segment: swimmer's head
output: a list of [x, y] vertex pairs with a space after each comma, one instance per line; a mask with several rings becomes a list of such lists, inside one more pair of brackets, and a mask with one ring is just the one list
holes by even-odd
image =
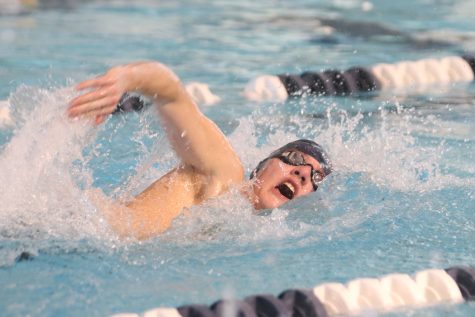
[[310, 140], [301, 139], [287, 144], [273, 152], [265, 159], [259, 163], [255, 169], [251, 173], [250, 178], [255, 180], [253, 183], [254, 205], [255, 209], [275, 208], [287, 202], [288, 201], [315, 191], [326, 176], [332, 172], [332, 166], [328, 155], [320, 145]]

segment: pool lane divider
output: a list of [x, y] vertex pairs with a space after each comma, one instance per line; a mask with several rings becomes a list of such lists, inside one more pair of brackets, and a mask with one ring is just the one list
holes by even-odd
[[475, 267], [458, 266], [445, 269], [431, 269], [420, 271], [411, 276], [406, 274], [392, 274], [377, 278], [364, 278], [352, 280], [346, 284], [336, 283], [327, 283], [319, 285], [311, 289], [293, 289], [287, 290], [276, 296], [270, 294], [252, 295], [241, 300], [237, 299], [226, 299], [220, 300], [209, 306], [205, 305], [186, 305], [175, 308], [156, 308], [145, 312], [141, 314], [127, 313], [116, 314], [110, 317], [312, 317], [345, 316], [369, 312], [388, 312], [397, 310], [419, 308], [441, 304], [454, 304], [466, 301], [475, 301]]
[[[198, 105], [203, 106], [212, 106], [216, 104], [221, 100], [218, 96], [213, 94], [209, 88], [207, 84], [196, 82], [190, 82], [185, 85], [185, 89], [192, 98]], [[124, 93], [120, 99], [114, 114], [126, 112], [136, 111], [140, 111], [144, 109], [150, 103], [144, 98], [138, 94], [132, 93]]]
[[253, 79], [247, 84], [244, 90], [244, 95], [248, 100], [261, 101], [267, 100], [278, 101], [284, 101], [290, 96], [314, 95], [319, 96], [349, 96], [367, 92], [419, 87], [438, 84], [445, 84], [459, 82], [469, 82], [474, 80], [475, 72], [475, 58], [471, 56], [449, 56], [438, 59], [425, 59], [414, 61], [404, 61], [393, 64], [382, 63], [367, 67], [352, 67], [346, 70], [328, 70], [320, 72], [309, 71], [299, 74], [264, 75]]
[[[201, 106], [212, 106], [219, 102], [220, 98], [212, 93], [209, 88], [209, 86], [203, 83], [191, 82], [185, 85], [185, 88], [192, 97], [195, 102]], [[138, 112], [143, 110], [152, 103], [136, 93], [124, 93], [121, 98], [114, 113], [115, 114], [134, 111]], [[4, 128], [8, 128], [14, 125], [14, 119], [11, 114], [11, 110], [12, 106], [8, 100], [0, 100], [0, 129]]]
[[[328, 70], [321, 72], [306, 72], [299, 74], [264, 75], [253, 79], [246, 85], [243, 94], [248, 100], [259, 101], [284, 101], [290, 97], [297, 97], [306, 95], [327, 96], [350, 96], [362, 93], [395, 89], [420, 87], [438, 84], [446, 84], [458, 82], [467, 82], [475, 80], [475, 56], [450, 56], [438, 59], [424, 59], [416, 61], [404, 61], [393, 64], [378, 64], [368, 67], [352, 67], [344, 71], [336, 70]], [[185, 88], [195, 102], [201, 106], [212, 106], [219, 102], [220, 98], [211, 92], [207, 84], [196, 82], [185, 84]], [[139, 95], [132, 93], [126, 93], [122, 97], [114, 114], [133, 111], [142, 111], [149, 103]], [[10, 114], [10, 105], [8, 100], [0, 100], [0, 129], [13, 125], [13, 120]]]
[[[297, 74], [261, 75], [248, 82], [244, 89], [243, 95], [249, 100], [256, 101], [284, 101], [291, 97], [298, 97], [306, 95], [325, 96], [354, 96], [362, 93], [400, 89], [408, 89], [434, 85], [445, 85], [458, 82], [469, 82], [475, 80], [475, 56], [450, 56], [437, 59], [432, 58], [413, 61], [403, 61], [393, 64], [383, 63], [367, 67], [355, 66], [343, 71], [339, 70], [327, 70], [320, 72], [309, 71]], [[214, 95], [206, 84], [197, 82], [192, 82], [185, 85], [185, 88], [195, 102], [201, 106], [211, 106], [216, 104], [220, 101], [220, 97]], [[144, 100], [134, 94], [125, 94], [119, 103], [115, 113], [134, 111], [138, 111], [144, 108]]]

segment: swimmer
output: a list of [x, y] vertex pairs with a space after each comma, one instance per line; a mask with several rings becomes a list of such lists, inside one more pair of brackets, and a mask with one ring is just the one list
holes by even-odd
[[251, 173], [251, 181], [244, 181], [244, 170], [239, 158], [224, 135], [216, 125], [201, 112], [178, 78], [169, 68], [158, 62], [138, 62], [112, 68], [101, 76], [79, 83], [75, 88], [82, 93], [70, 102], [67, 112], [69, 117], [90, 117], [99, 125], [115, 111], [120, 98], [127, 92], [138, 93], [151, 99], [156, 107], [168, 138], [181, 163], [152, 184], [144, 191], [127, 203], [114, 203], [103, 208], [104, 214], [113, 230], [121, 236], [142, 239], [150, 238], [167, 230], [183, 209], [200, 203], [224, 193], [234, 186], [239, 186], [240, 191], [257, 210], [279, 207], [289, 201], [313, 192], [331, 171], [331, 165], [328, 155], [317, 143], [309, 140], [298, 140], [283, 146], [259, 163], [255, 170]]

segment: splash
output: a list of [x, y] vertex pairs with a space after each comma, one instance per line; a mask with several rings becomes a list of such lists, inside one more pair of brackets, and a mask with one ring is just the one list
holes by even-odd
[[[459, 177], [447, 171], [445, 157], [451, 150], [444, 135], [430, 132], [448, 124], [436, 116], [421, 116], [414, 110], [395, 105], [393, 112], [385, 106], [374, 112], [356, 113], [340, 109], [334, 104], [328, 104], [327, 111], [314, 116], [314, 103], [300, 100], [298, 105], [286, 104], [292, 108], [290, 115], [276, 105], [265, 110], [256, 110], [249, 116], [239, 118], [239, 125], [228, 137], [248, 172], [275, 148], [298, 138], [314, 139], [325, 147], [332, 158], [336, 173], [315, 193], [269, 212], [267, 216], [256, 215], [248, 201], [235, 189], [221, 196], [185, 211], [175, 222], [171, 230], [156, 240], [150, 241], [147, 248], [155, 249], [154, 244], [192, 245], [203, 243], [239, 242], [243, 244], [308, 237], [313, 241], [348, 232], [385, 207], [373, 199], [383, 192], [387, 195], [431, 192], [442, 188], [473, 185], [473, 178]], [[123, 245], [110, 230], [95, 205], [89, 199], [88, 192], [95, 186], [94, 169], [101, 170], [104, 175], [116, 173], [121, 165], [104, 163], [105, 159], [114, 161], [113, 153], [119, 148], [128, 155], [125, 164], [130, 173], [124, 173], [106, 192], [105, 200], [136, 194], [175, 165], [178, 161], [170, 148], [154, 114], [129, 114], [127, 121], [114, 118], [108, 128], [97, 131], [88, 121], [70, 121], [64, 114], [66, 104], [75, 94], [70, 89], [48, 90], [23, 86], [10, 96], [13, 115], [16, 126], [13, 135], [0, 154], [0, 183], [4, 185], [0, 195], [0, 237], [5, 245], [4, 263], [11, 263], [27, 249], [31, 254], [59, 245], [59, 249], [76, 248], [83, 243], [96, 248], [105, 243], [114, 247]], [[471, 164], [461, 164], [460, 168], [470, 174]], [[428, 141], [423, 139], [428, 135], [434, 139]], [[296, 106], [300, 107], [298, 112], [293, 111]]]
[[0, 154], [0, 181], [2, 188], [0, 195], [1, 206], [0, 211], [0, 235], [4, 241], [22, 241], [11, 257], [29, 245], [35, 245], [33, 253], [37, 252], [42, 240], [63, 240], [76, 241], [95, 236], [104, 236], [106, 230], [95, 210], [84, 197], [84, 190], [91, 182], [91, 175], [82, 152], [85, 146], [94, 141], [94, 132], [90, 123], [85, 121], [72, 121], [65, 116], [66, 103], [75, 95], [71, 89], [48, 90], [22, 86], [9, 98], [14, 112], [14, 119], [17, 125], [11, 139]]
[[[446, 170], [446, 166], [457, 162], [446, 162], [445, 157], [454, 150], [447, 143], [447, 134], [438, 133], [448, 123], [433, 115], [421, 115], [415, 108], [404, 108], [396, 102], [393, 111], [388, 110], [387, 106], [389, 102], [385, 102], [385, 107], [381, 107], [376, 113], [359, 113], [351, 117], [348, 112], [333, 108], [328, 110], [327, 119], [328, 129], [323, 130], [319, 137], [331, 145], [329, 150], [336, 166], [341, 170], [353, 173], [362, 173], [378, 186], [387, 188], [394, 191], [410, 192], [417, 191], [421, 192], [437, 190], [447, 186], [465, 186], [467, 179], [451, 175]], [[465, 164], [461, 164], [460, 168], [470, 168]]]
[[[198, 211], [199, 216], [180, 219], [180, 228], [188, 226], [189, 238], [200, 236], [203, 240], [235, 241], [246, 243], [271, 239], [284, 239], [311, 236], [310, 240], [326, 239], [330, 236], [346, 235], [382, 211], [393, 212], [403, 205], [411, 205], [410, 211], [415, 211], [422, 206], [431, 209], [432, 201], [414, 201], [414, 194], [432, 197], [431, 193], [450, 188], [473, 186], [473, 177], [467, 177], [473, 170], [470, 161], [448, 159], [449, 155], [459, 150], [447, 141], [451, 135], [443, 132], [442, 128], [450, 123], [437, 116], [427, 114], [421, 110], [386, 101], [377, 111], [356, 113], [340, 109], [334, 104], [329, 105], [325, 116], [305, 115], [313, 109], [307, 102], [299, 115], [279, 115], [280, 111], [266, 110], [273, 116], [265, 115], [259, 111], [249, 117], [241, 118], [239, 126], [229, 137], [248, 172], [274, 149], [298, 138], [314, 139], [327, 149], [333, 161], [335, 172], [316, 193], [292, 202], [272, 211], [271, 216], [260, 218], [252, 215], [252, 209], [241, 202], [237, 193], [219, 199], [219, 207], [210, 205]], [[449, 169], [455, 164], [461, 172], [458, 176]], [[457, 146], [464, 146], [464, 141], [454, 137]], [[211, 228], [203, 233], [202, 228]], [[463, 127], [459, 132], [465, 133]]]

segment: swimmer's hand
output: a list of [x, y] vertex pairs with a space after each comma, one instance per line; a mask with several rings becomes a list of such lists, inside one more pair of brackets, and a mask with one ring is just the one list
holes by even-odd
[[96, 78], [84, 81], [78, 84], [75, 88], [79, 91], [85, 91], [71, 101], [67, 110], [68, 116], [72, 118], [84, 116], [94, 118], [96, 124], [100, 124], [104, 122], [107, 116], [115, 111], [118, 103], [121, 97], [130, 87], [132, 81], [131, 77], [132, 72], [132, 65], [120, 66], [112, 68], [104, 74]]

